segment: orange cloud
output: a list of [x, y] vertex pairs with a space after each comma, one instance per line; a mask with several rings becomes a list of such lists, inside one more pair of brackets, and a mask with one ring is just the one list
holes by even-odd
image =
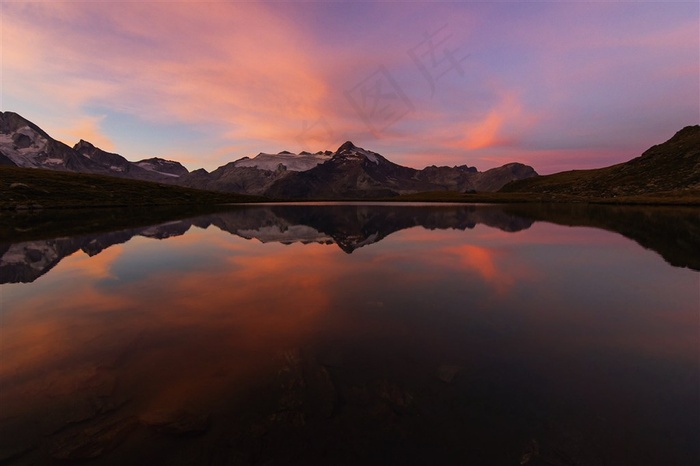
[[533, 116], [526, 116], [520, 103], [514, 91], [498, 90], [501, 95], [497, 104], [478, 120], [462, 122], [463, 130], [463, 137], [454, 142], [452, 146], [468, 150], [473, 150], [509, 144], [511, 136], [505, 130], [515, 128], [520, 132], [532, 124]]

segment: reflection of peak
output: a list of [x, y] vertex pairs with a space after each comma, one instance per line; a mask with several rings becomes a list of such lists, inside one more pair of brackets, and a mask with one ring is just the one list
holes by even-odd
[[335, 237], [336, 243], [345, 253], [350, 254], [357, 249], [377, 242], [383, 238], [378, 231], [367, 236], [343, 237]]
[[188, 223], [180, 221], [175, 221], [147, 228], [141, 231], [138, 235], [156, 239], [164, 239], [166, 238], [184, 235], [188, 230], [192, 226]]
[[82, 139], [80, 139], [78, 143], [74, 145], [73, 149], [80, 152], [84, 150], [93, 150], [97, 148], [91, 143]]

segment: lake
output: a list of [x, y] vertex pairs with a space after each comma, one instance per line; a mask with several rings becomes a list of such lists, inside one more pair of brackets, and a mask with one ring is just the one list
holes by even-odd
[[241, 206], [213, 214], [112, 230], [84, 211], [81, 224], [53, 231], [40, 215], [14, 216], [4, 224], [5, 243], [0, 245], [0, 464], [146, 464], [267, 465], [289, 464], [582, 465], [700, 465], [700, 211], [696, 208], [492, 205], [306, 204]]

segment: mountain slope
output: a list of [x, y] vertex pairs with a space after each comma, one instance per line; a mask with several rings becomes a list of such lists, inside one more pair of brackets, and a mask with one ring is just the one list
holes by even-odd
[[51, 170], [101, 174], [109, 174], [109, 170], [103, 166], [83, 156], [65, 144], [55, 140], [35, 124], [12, 112], [0, 112], [0, 154], [17, 166], [29, 168], [45, 168]]
[[512, 182], [502, 188], [500, 192], [517, 193], [537, 193], [573, 195], [587, 197], [612, 198], [610, 197], [648, 195], [674, 191], [687, 192], [700, 190], [700, 125], [685, 127], [664, 143], [651, 147], [640, 156], [627, 162], [599, 169], [569, 171]]
[[146, 170], [169, 176], [182, 176], [187, 174], [190, 172], [183, 165], [178, 162], [155, 157], [154, 158], [144, 159], [133, 163]]

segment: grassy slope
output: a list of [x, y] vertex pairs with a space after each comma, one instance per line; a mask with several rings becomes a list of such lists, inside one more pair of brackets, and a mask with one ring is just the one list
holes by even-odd
[[119, 207], [169, 205], [207, 205], [229, 203], [263, 201], [260, 197], [204, 191], [164, 184], [94, 175], [26, 168], [0, 166], [0, 209], [47, 208], [90, 207]]
[[700, 205], [700, 189], [695, 190], [684, 190], [661, 192], [643, 195], [606, 197], [568, 194], [529, 192], [504, 192], [468, 194], [449, 191], [419, 193], [399, 196], [385, 201], [408, 202], [451, 202], [474, 203], [581, 203], [604, 204], [653, 205], [679, 205], [696, 206]]
[[683, 203], [695, 203], [700, 197], [700, 126], [688, 126], [680, 131], [665, 143], [654, 146], [638, 157], [628, 162], [598, 169], [569, 171], [512, 182], [502, 188], [501, 193], [528, 193], [555, 196], [571, 196], [612, 200], [631, 198], [643, 198], [667, 200], [675, 199]]

